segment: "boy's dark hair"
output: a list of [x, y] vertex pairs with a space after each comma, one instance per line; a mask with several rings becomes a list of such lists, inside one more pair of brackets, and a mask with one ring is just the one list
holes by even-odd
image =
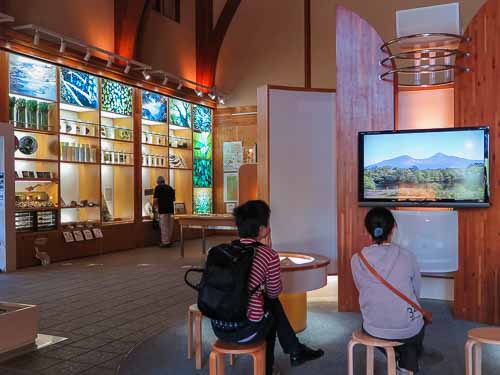
[[267, 203], [261, 200], [251, 200], [234, 209], [233, 213], [240, 238], [254, 238], [258, 237], [260, 228], [261, 226], [268, 227], [271, 211]]
[[395, 220], [390, 210], [386, 208], [382, 207], [377, 207], [371, 209], [367, 214], [365, 218], [365, 226], [374, 241], [378, 244], [380, 244], [387, 240], [393, 229], [395, 224]]

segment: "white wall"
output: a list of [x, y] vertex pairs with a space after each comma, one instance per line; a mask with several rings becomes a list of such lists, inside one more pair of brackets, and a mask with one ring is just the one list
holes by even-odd
[[272, 211], [271, 219], [273, 246], [278, 250], [322, 254], [333, 260], [329, 272], [336, 272], [337, 249], [336, 244], [336, 203], [335, 124], [335, 93], [280, 90], [269, 89], [269, 131], [270, 203]]

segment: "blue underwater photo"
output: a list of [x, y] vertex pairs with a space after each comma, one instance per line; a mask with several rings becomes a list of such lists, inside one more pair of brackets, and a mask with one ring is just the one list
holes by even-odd
[[162, 95], [147, 91], [142, 91], [142, 118], [147, 120], [166, 123], [167, 121], [167, 97]]
[[16, 94], [26, 96], [54, 101], [56, 100], [56, 66], [40, 61], [14, 54], [10, 54], [9, 75], [9, 89], [12, 94]]
[[171, 98], [169, 101], [170, 120], [170, 124], [173, 125], [182, 127], [187, 128], [191, 128], [191, 104], [187, 102], [180, 100]]
[[102, 82], [102, 110], [107, 112], [111, 112], [127, 116], [132, 116], [132, 87], [114, 81], [103, 79]]
[[60, 71], [61, 93], [61, 101], [68, 104], [97, 109], [98, 107], [98, 78], [83, 72], [77, 71], [62, 67]]
[[200, 132], [210, 132], [212, 127], [212, 113], [211, 109], [203, 106], [198, 105], [194, 105], [194, 129]]

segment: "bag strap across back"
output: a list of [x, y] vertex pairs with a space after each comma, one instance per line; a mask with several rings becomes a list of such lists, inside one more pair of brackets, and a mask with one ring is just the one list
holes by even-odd
[[411, 299], [401, 292], [381, 276], [370, 264], [362, 253], [361, 251], [357, 253], [360, 259], [365, 266], [372, 275], [393, 293], [403, 300], [411, 306], [416, 310], [420, 312], [424, 318], [424, 319], [427, 324], [432, 324], [432, 313], [424, 309]]

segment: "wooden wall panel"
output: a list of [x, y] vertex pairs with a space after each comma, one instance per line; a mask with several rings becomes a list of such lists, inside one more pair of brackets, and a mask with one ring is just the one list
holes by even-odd
[[353, 254], [370, 242], [363, 225], [366, 209], [358, 207], [358, 170], [357, 137], [359, 131], [394, 129], [394, 89], [392, 84], [378, 80], [381, 69], [379, 62], [383, 56], [379, 47], [383, 44], [383, 40], [367, 22], [346, 8], [338, 6], [336, 20], [337, 101], [337, 185], [339, 294], [339, 311], [354, 311], [359, 308], [357, 292], [351, 274], [350, 261]]
[[223, 156], [223, 146], [224, 142], [237, 141], [242, 141], [244, 146], [251, 147], [257, 143], [257, 123], [256, 106], [247, 106], [249, 107], [223, 108], [215, 110], [215, 124], [216, 124], [214, 136], [214, 187], [215, 213], [225, 213], [224, 200], [224, 187]]
[[464, 43], [460, 48], [471, 52], [471, 57], [458, 59], [457, 64], [471, 67], [473, 72], [458, 74], [455, 79], [455, 127], [482, 125], [490, 125], [490, 177], [491, 207], [487, 209], [464, 209], [459, 211], [459, 268], [455, 281], [455, 314], [456, 318], [495, 324], [500, 324], [500, 167], [500, 74], [498, 63], [500, 59], [500, 45], [498, 41], [498, 30], [500, 30], [500, 0], [488, 0], [473, 19], [464, 34], [472, 38], [471, 43]]
[[257, 199], [258, 191], [257, 193], [258, 187], [257, 164], [246, 164], [241, 166], [238, 173], [239, 183], [239, 202], [243, 204], [248, 201]]

